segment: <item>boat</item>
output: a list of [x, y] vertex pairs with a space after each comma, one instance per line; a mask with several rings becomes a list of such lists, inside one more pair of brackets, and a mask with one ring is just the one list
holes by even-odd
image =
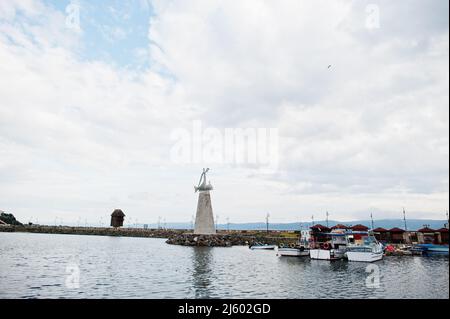
[[289, 247], [279, 246], [277, 253], [278, 256], [286, 256], [301, 257], [305, 257], [309, 256], [310, 252], [309, 251], [309, 245], [308, 241], [304, 238], [300, 238], [300, 239], [297, 244], [293, 244]]
[[348, 261], [363, 262], [373, 262], [381, 260], [383, 257], [383, 245], [377, 241], [373, 234], [368, 232], [358, 232], [354, 233], [348, 234], [348, 236], [352, 236], [354, 234], [359, 234], [363, 236], [362, 243], [358, 243], [348, 244], [346, 250], [346, 256]]
[[447, 245], [426, 244], [416, 244], [418, 245], [414, 245], [413, 250], [418, 250], [422, 251], [423, 254], [427, 255], [431, 254], [432, 255], [449, 255], [449, 246]]
[[276, 250], [274, 249], [278, 246], [274, 245], [264, 244], [258, 243], [256, 243], [248, 247], [253, 250]]
[[280, 256], [299, 257], [305, 257], [309, 256], [310, 253], [309, 250], [304, 247], [293, 247], [295, 248], [287, 247], [280, 247], [282, 248], [278, 248], [277, 255]]
[[333, 261], [343, 259], [345, 255], [347, 244], [347, 237], [345, 230], [340, 229], [336, 229], [329, 233], [323, 233], [323, 235], [327, 235], [332, 239], [328, 242], [318, 244], [318, 248], [310, 249], [310, 258], [318, 260], [326, 260]]

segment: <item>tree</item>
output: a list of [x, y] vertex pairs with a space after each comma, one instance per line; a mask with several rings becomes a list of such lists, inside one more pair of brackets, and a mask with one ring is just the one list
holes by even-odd
[[17, 221], [13, 214], [10, 214], [2, 212], [0, 215], [0, 220], [1, 220], [6, 223], [12, 225], [21, 225], [23, 224], [18, 221]]

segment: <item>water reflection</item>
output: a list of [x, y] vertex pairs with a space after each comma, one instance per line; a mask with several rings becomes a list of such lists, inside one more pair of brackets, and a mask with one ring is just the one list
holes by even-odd
[[210, 298], [211, 292], [211, 279], [212, 275], [211, 264], [213, 259], [212, 252], [212, 248], [206, 247], [192, 247], [192, 279], [193, 283], [192, 287], [193, 293], [195, 298]]

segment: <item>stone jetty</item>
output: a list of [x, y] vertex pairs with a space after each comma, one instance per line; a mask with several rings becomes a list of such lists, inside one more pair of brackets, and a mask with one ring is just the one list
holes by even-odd
[[206, 235], [201, 235], [190, 233], [186, 233], [182, 234], [178, 234], [170, 237], [165, 243], [176, 245], [191, 246], [226, 247], [245, 245], [252, 245], [256, 243], [268, 244], [285, 245], [295, 244], [297, 239], [272, 236], [267, 236], [263, 233], [257, 234], [245, 234], [241, 233]]
[[228, 232], [222, 231], [217, 234], [207, 235], [193, 235], [192, 230], [180, 229], [155, 229], [133, 228], [92, 227], [79, 227], [59, 226], [37, 225], [26, 225], [14, 226], [10, 225], [8, 226], [0, 227], [0, 232], [19, 232], [38, 233], [57, 234], [80, 235], [135, 237], [158, 238], [167, 239], [167, 244], [190, 246], [228, 247], [238, 245], [251, 245], [257, 243], [267, 244], [286, 245], [294, 244], [297, 240], [297, 236], [289, 237], [284, 237], [281, 233], [260, 231], [236, 231]]

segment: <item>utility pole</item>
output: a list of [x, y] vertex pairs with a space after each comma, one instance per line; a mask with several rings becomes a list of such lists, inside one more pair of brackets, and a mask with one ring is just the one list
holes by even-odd
[[326, 215], [326, 225], [328, 229], [329, 226], [329, 213], [327, 210]]
[[314, 215], [311, 216], [312, 222], [312, 226], [314, 226]]
[[374, 225], [373, 214], [371, 213], [370, 215], [371, 219], [372, 231], [374, 229]]
[[448, 230], [449, 226], [449, 215], [448, 211], [446, 211], [447, 223], [446, 227]]
[[407, 231], [407, 227], [406, 216], [405, 208], [403, 208], [403, 215], [404, 223], [405, 231]]
[[269, 213], [267, 213], [266, 218], [266, 232], [269, 233], [269, 217], [270, 217]]

